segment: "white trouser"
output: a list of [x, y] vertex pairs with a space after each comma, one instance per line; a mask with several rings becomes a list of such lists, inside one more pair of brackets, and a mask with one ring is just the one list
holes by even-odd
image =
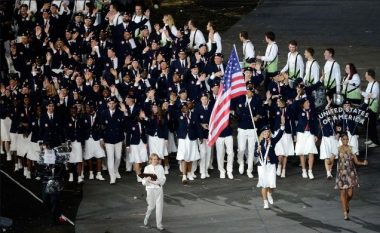
[[118, 172], [118, 170], [120, 163], [122, 151], [122, 142], [118, 142], [120, 143], [113, 144], [105, 143], [105, 145], [107, 156], [107, 161], [108, 169], [111, 180], [116, 177], [116, 172]]
[[148, 220], [154, 208], [156, 208], [156, 224], [158, 229], [163, 228], [162, 224], [163, 204], [163, 191], [162, 187], [160, 188], [147, 188], [147, 196], [146, 200], [148, 205], [147, 210], [145, 217]]
[[132, 166], [134, 164], [129, 161], [129, 154], [127, 148], [125, 152], [126, 158], [125, 157], [126, 167], [126, 171], [132, 171]]
[[[244, 129], [238, 128], [238, 134], [237, 138], [238, 144], [238, 161], [239, 165], [244, 164], [244, 154], [247, 148], [248, 154], [248, 160], [247, 158], [248, 167], [247, 172], [252, 173], [253, 170], [254, 154], [256, 139], [257, 141], [255, 134], [256, 129]], [[247, 146], [247, 141], [248, 143], [248, 149]]]
[[227, 154], [227, 172], [232, 173], [233, 169], [234, 152], [233, 151], [233, 140], [232, 136], [229, 136], [225, 137], [219, 137], [216, 142], [216, 146], [217, 158], [218, 169], [221, 173], [225, 173], [226, 171], [224, 168], [224, 157], [226, 152]]
[[211, 146], [210, 148], [207, 144], [207, 140], [205, 139], [203, 139], [202, 143], [199, 143], [200, 155], [200, 162], [199, 164], [200, 168], [200, 172], [201, 174], [205, 174], [209, 173], [207, 171], [210, 163], [211, 153]]

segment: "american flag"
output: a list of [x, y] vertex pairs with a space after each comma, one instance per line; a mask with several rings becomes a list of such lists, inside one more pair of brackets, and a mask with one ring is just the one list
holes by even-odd
[[222, 84], [219, 90], [218, 94], [210, 119], [209, 126], [208, 145], [211, 146], [214, 144], [221, 133], [229, 124], [230, 106], [230, 100], [238, 96], [246, 94], [246, 87], [238, 58], [237, 52], [235, 46], [234, 46], [227, 65], [226, 70]]

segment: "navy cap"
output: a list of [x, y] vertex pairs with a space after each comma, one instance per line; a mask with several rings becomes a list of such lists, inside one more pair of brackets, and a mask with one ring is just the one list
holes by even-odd
[[303, 80], [302, 78], [297, 78], [294, 82], [294, 86], [297, 87], [301, 82], [302, 84]]
[[192, 69], [195, 68], [199, 68], [197, 64], [192, 64], [190, 68]]
[[185, 50], [183, 49], [181, 49], [177, 52], [180, 53], [185, 53]]
[[146, 93], [153, 90], [155, 91], [156, 90], [152, 87], [149, 87], [146, 89]]
[[268, 125], [266, 125], [261, 128], [261, 132], [262, 132], [266, 130], [270, 130], [270, 126]]
[[248, 84], [246, 87], [246, 90], [253, 91], [254, 91], [254, 89], [253, 85]]
[[223, 58], [224, 57], [222, 53], [215, 53], [215, 57], [216, 56]]
[[255, 63], [256, 62], [256, 58], [247, 58], [246, 61], [248, 63]]
[[207, 46], [207, 44], [205, 43], [203, 43], [199, 45], [199, 49], [200, 48], [204, 46], [208, 47]]
[[351, 104], [351, 101], [350, 101], [346, 99], [343, 103], [344, 104]]
[[143, 30], [148, 29], [148, 26], [146, 25], [144, 25], [140, 27], [140, 30]]
[[107, 101], [108, 103], [113, 101], [114, 102], [116, 103], [117, 102], [117, 98], [114, 96], [110, 96], [112, 97], [109, 97]]
[[208, 92], [204, 91], [203, 93], [202, 91], [201, 97], [209, 97], [209, 96]]
[[185, 88], [181, 88], [183, 89], [180, 89], [179, 94], [184, 93], [186, 92], [187, 94], [187, 90]]

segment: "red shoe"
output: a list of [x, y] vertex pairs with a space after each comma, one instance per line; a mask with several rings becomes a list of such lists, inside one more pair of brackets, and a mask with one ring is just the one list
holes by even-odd
[[61, 215], [58, 219], [59, 224], [64, 224], [68, 222], [65, 217]]

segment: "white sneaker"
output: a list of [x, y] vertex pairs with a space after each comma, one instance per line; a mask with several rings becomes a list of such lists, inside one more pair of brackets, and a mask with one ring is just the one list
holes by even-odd
[[194, 179], [191, 173], [188, 173], [187, 175], [187, 179], [191, 181], [195, 180]]
[[308, 175], [310, 180], [314, 179], [314, 174], [313, 176], [312, 170], [308, 170]]
[[42, 179], [38, 176], [36, 176], [35, 179], [36, 180], [38, 181]]
[[26, 177], [28, 172], [27, 167], [24, 167], [23, 171], [23, 175]]
[[78, 184], [83, 183], [83, 179], [82, 176], [78, 176], [78, 181], [77, 182]]
[[282, 170], [282, 166], [278, 165], [276, 172], [276, 175], [279, 176], [281, 175]]
[[247, 170], [247, 174], [248, 178], [254, 178], [253, 174], [251, 173], [253, 172], [248, 172]]
[[15, 172], [19, 170], [19, 167], [17, 162], [15, 165], [15, 169], [14, 170]]
[[264, 200], [264, 209], [269, 209], [269, 204], [267, 200]]
[[111, 176], [110, 179], [110, 184], [115, 184], [116, 182], [116, 177], [115, 176]]
[[102, 172], [98, 172], [96, 176], [96, 179], [99, 180], [104, 181], [105, 180], [101, 173]]
[[67, 181], [72, 182], [73, 182], [73, 173], [69, 173], [69, 180]]
[[0, 148], [0, 154], [5, 154], [5, 152], [2, 146]]
[[115, 175], [117, 179], [121, 179], [121, 176], [119, 172], [116, 172]]
[[273, 198], [271, 193], [268, 193], [267, 196], [269, 204], [273, 205], [274, 201], [273, 203]]
[[193, 178], [193, 179], [197, 178], [197, 177], [194, 172], [191, 172], [191, 174]]
[[213, 170], [214, 168], [212, 164], [210, 164], [208, 168], [208, 169]]
[[207, 178], [206, 177], [206, 175], [205, 174], [201, 174], [200, 178], [203, 179]]
[[167, 175], [169, 174], [169, 168], [170, 167], [166, 166], [164, 168], [164, 174]]
[[240, 164], [239, 167], [239, 173], [242, 174], [244, 173], [244, 164]]
[[374, 143], [370, 140], [367, 141], [365, 141], [364, 144], [367, 145]]
[[378, 145], [374, 143], [372, 143], [367, 146], [370, 148], [378, 147]]
[[141, 183], [142, 182], [142, 178], [139, 176], [137, 176], [137, 182]]
[[208, 172], [206, 172], [206, 178], [209, 178], [210, 176]]
[[231, 172], [227, 172], [227, 174], [228, 178], [232, 180], [233, 178], [234, 180], [233, 174]]
[[92, 171], [90, 171], [89, 178], [89, 180], [93, 180], [94, 179], [94, 175]]
[[7, 156], [7, 161], [11, 161], [12, 159], [11, 155], [8, 151]]
[[327, 179], [329, 180], [333, 178], [332, 173], [331, 175], [331, 171], [327, 171]]
[[225, 172], [220, 172], [220, 177], [221, 179], [225, 179], [226, 175], [225, 177]]
[[304, 178], [308, 178], [307, 174], [306, 169], [302, 169], [302, 177]]
[[286, 177], [285, 174], [286, 173], [285, 169], [282, 169], [281, 176], [281, 178], [285, 178]]

